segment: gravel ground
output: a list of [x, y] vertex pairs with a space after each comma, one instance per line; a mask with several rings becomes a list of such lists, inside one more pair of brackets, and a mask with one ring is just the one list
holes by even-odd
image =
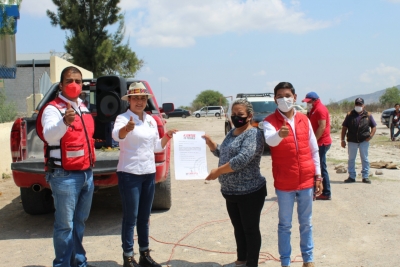
[[[314, 212], [313, 216], [316, 266], [391, 266], [399, 263], [400, 217], [399, 201], [400, 181], [400, 170], [383, 170], [383, 175], [373, 175], [371, 185], [361, 183], [359, 178], [355, 184], [343, 184], [348, 174], [337, 174], [334, 170], [335, 164], [346, 163], [347, 153], [345, 149], [340, 148], [338, 134], [332, 134], [334, 142], [328, 154], [332, 191], [332, 201], [314, 201]], [[153, 212], [151, 218], [151, 246], [153, 258], [165, 266], [184, 267], [227, 266], [235, 260], [235, 246], [232, 227], [228, 218], [218, 181], [214, 181], [207, 183], [202, 180], [188, 181], [177, 181], [172, 179], [173, 204], [171, 210], [160, 212]], [[22, 209], [18, 189], [11, 178], [0, 179], [0, 266], [23, 266], [36, 267], [51, 266], [54, 255], [52, 243], [52, 234], [53, 214], [34, 216], [26, 214]], [[86, 228], [84, 243], [90, 265], [100, 267], [116, 267], [122, 265], [120, 233], [121, 223], [121, 206], [118, 192], [115, 187], [101, 190], [94, 195], [92, 210]], [[268, 192], [261, 219], [262, 245], [259, 266], [280, 266], [277, 244], [277, 207], [271, 172], [271, 156], [266, 152], [262, 158], [262, 172], [268, 183]], [[182, 130], [203, 130], [220, 143], [224, 137], [224, 120], [215, 118], [169, 118], [167, 127]], [[380, 124], [379, 114], [375, 114], [378, 124], [377, 137], [373, 139], [370, 150], [370, 161], [382, 160], [400, 162], [396, 156], [399, 152], [399, 142], [388, 142], [388, 129]], [[1, 153], [4, 159], [0, 162], [0, 170], [2, 174], [10, 174], [10, 165], [9, 136], [12, 123], [0, 124]], [[298, 224], [294, 218], [292, 238], [293, 252], [292, 251], [293, 266], [301, 266], [299, 243]], [[207, 157], [209, 170], [217, 166], [217, 159], [209, 151]], [[371, 173], [375, 173], [375, 169], [371, 169]]]

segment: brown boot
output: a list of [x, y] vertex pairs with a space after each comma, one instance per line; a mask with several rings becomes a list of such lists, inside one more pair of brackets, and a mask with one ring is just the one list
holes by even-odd
[[303, 263], [303, 267], [315, 267], [314, 263], [312, 262], [306, 262], [308, 263]]
[[140, 254], [139, 263], [141, 267], [162, 267], [162, 266], [153, 260], [150, 255], [150, 250], [148, 249], [144, 251], [140, 251]]
[[132, 255], [131, 257], [123, 255], [123, 259], [124, 263], [123, 262], [123, 267], [141, 267], [136, 261]]

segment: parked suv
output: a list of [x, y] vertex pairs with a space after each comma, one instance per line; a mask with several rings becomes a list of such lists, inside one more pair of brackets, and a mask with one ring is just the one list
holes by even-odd
[[392, 113], [395, 109], [396, 108], [390, 108], [385, 110], [384, 110], [381, 115], [381, 123], [385, 125], [389, 128], [389, 125], [390, 117]]
[[[277, 106], [275, 102], [273, 97], [273, 93], [240, 93], [236, 95], [236, 99], [241, 99], [245, 98], [252, 104], [254, 112], [252, 122], [253, 127], [259, 127], [259, 123], [263, 121], [265, 117], [274, 112], [275, 112]], [[231, 115], [232, 103], [230, 103], [228, 110], [226, 114], [225, 127], [225, 135], [234, 127], [231, 119]]]
[[195, 117], [199, 118], [202, 116], [212, 116], [219, 117], [224, 115], [225, 114], [224, 109], [222, 106], [207, 106], [203, 107], [199, 110], [195, 111], [193, 114]]
[[165, 118], [174, 117], [179, 117], [186, 118], [187, 116], [191, 116], [191, 115], [190, 111], [183, 109], [174, 109], [174, 111], [169, 112], [165, 113]]

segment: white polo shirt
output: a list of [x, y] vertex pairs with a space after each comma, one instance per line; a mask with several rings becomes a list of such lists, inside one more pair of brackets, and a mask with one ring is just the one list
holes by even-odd
[[[139, 120], [138, 116], [128, 109], [125, 113], [119, 115], [116, 119], [112, 133], [112, 136], [114, 140], [119, 142], [120, 150], [119, 160], [117, 168], [117, 171], [120, 171], [140, 175], [154, 173], [156, 172], [154, 153], [163, 151], [161, 144], [161, 139], [159, 136], [157, 124], [153, 117], [143, 111], [143, 121]], [[132, 117], [135, 124], [134, 130], [128, 133], [124, 139], [119, 138], [119, 132], [121, 128], [125, 127], [130, 119]]]

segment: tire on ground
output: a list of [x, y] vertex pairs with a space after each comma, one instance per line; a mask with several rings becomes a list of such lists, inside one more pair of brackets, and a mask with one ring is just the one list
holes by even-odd
[[154, 199], [152, 207], [153, 210], [169, 210], [172, 204], [171, 193], [171, 176], [170, 172], [168, 172], [167, 179], [163, 182], [157, 183], [155, 186], [155, 192]]
[[51, 189], [45, 188], [38, 192], [33, 191], [32, 188], [25, 188], [21, 187], [20, 192], [22, 204], [24, 211], [29, 214], [34, 215], [44, 214], [54, 212], [54, 206], [52, 194]]

